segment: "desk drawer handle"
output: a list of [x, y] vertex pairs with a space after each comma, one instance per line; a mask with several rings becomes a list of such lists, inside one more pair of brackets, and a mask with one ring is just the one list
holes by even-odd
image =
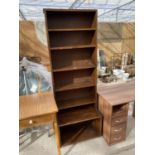
[[33, 121], [31, 120], [29, 120], [29, 124], [33, 124]]
[[120, 120], [115, 120], [116, 123], [118, 123], [122, 121], [122, 119], [118, 119]]
[[114, 132], [119, 132], [123, 129], [121, 128], [117, 129], [115, 129]]

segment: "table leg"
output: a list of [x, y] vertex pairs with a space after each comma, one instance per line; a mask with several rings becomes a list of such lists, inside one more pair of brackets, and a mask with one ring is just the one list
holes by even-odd
[[135, 119], [135, 103], [134, 101], [133, 110], [133, 116]]
[[58, 127], [56, 114], [55, 113], [53, 125], [55, 133], [55, 138], [57, 146], [58, 154], [59, 155], [61, 155], [60, 144], [60, 136]]

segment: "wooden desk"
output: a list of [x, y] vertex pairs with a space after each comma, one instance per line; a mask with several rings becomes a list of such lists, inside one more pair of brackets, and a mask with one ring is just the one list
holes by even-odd
[[32, 95], [20, 96], [19, 101], [20, 106], [19, 107], [19, 123], [20, 129], [33, 127], [33, 126], [45, 124], [52, 123], [54, 128], [56, 139], [57, 147], [58, 151], [58, 155], [60, 155], [60, 147], [59, 134], [59, 130], [58, 130], [56, 114], [58, 111], [58, 109], [56, 105], [54, 97], [52, 93], [53, 92], [43, 92], [45, 93], [41, 93]]
[[127, 117], [128, 115], [128, 103], [135, 100], [135, 82], [133, 79], [132, 81], [126, 82], [125, 83], [117, 84], [106, 86], [101, 86], [103, 85], [98, 86], [99, 102], [99, 109], [101, 113], [102, 113], [104, 117], [103, 122], [103, 135], [106, 141], [109, 145], [112, 144], [114, 144], [123, 140], [125, 140], [126, 136]]

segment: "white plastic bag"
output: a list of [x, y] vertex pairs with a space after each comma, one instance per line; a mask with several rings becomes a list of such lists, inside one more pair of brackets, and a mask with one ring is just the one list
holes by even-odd
[[52, 89], [51, 74], [42, 64], [35, 63], [31, 61], [27, 60], [25, 57], [20, 61], [19, 70], [19, 95], [33, 94], [35, 93], [48, 91]]

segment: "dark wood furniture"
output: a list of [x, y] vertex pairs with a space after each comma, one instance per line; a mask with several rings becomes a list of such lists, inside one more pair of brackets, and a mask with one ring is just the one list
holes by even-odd
[[135, 83], [134, 81], [135, 80], [124, 83], [111, 85], [112, 86], [104, 86], [102, 85], [98, 86], [99, 102], [99, 108], [104, 117], [103, 124], [103, 135], [106, 141], [109, 145], [117, 143], [121, 141], [125, 140], [126, 136], [126, 132], [128, 113], [128, 103], [135, 100], [135, 93], [134, 91], [135, 87]]
[[97, 50], [97, 35], [96, 29], [97, 25], [97, 10], [79, 10], [48, 9], [44, 9], [47, 36], [49, 53], [51, 60], [52, 75], [54, 90], [54, 94], [58, 108], [59, 108], [58, 117], [58, 123], [60, 131], [61, 139], [61, 144], [64, 144], [81, 129], [81, 127], [87, 124], [88, 122], [94, 124], [99, 124], [92, 127], [101, 132], [101, 116], [97, 108], [96, 80]]
[[56, 114], [58, 111], [58, 109], [56, 105], [54, 97], [52, 93], [53, 92], [46, 92], [42, 93], [34, 94], [32, 95], [20, 96], [19, 101], [19, 125], [20, 129], [26, 128], [30, 128], [34, 126], [38, 126], [39, 125], [52, 123], [52, 124], [54, 128], [56, 139], [57, 147], [58, 151], [58, 155], [60, 155], [60, 147], [59, 134], [57, 122]]

